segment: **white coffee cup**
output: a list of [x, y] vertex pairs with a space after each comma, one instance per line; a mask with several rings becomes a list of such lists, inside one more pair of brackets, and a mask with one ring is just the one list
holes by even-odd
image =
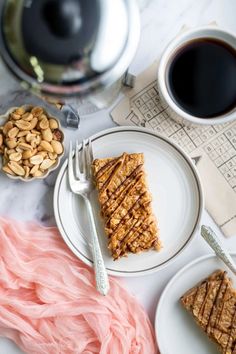
[[188, 30], [179, 35], [168, 44], [162, 55], [159, 66], [158, 73], [158, 87], [161, 99], [168, 105], [167, 109], [170, 116], [178, 122], [185, 125], [198, 124], [210, 125], [215, 124], [220, 124], [232, 121], [232, 120], [236, 119], [236, 107], [230, 111], [222, 115], [206, 119], [191, 115], [181, 108], [174, 100], [169, 92], [167, 85], [167, 71], [169, 67], [169, 62], [176, 51], [190, 41], [195, 39], [206, 38], [211, 38], [220, 40], [226, 43], [232, 47], [236, 50], [236, 37], [234, 34], [221, 29], [215, 26], [209, 26]]

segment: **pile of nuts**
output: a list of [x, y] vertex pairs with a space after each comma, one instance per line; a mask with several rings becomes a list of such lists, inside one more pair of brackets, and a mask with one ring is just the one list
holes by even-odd
[[20, 176], [26, 179], [29, 179], [33, 177], [40, 177], [46, 174], [49, 169], [55, 165], [58, 160], [59, 155], [63, 153], [63, 147], [62, 143], [63, 137], [63, 133], [59, 129], [58, 120], [49, 117], [42, 107], [37, 106], [32, 108], [27, 109], [24, 107], [20, 107], [10, 114], [7, 121], [4, 126], [0, 127], [0, 152], [3, 156], [3, 165], [2, 170], [8, 174], [15, 176]]

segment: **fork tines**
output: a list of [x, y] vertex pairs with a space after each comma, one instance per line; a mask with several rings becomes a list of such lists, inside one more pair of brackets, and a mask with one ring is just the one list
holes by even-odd
[[[85, 180], [91, 178], [91, 165], [93, 161], [93, 157], [92, 144], [91, 139], [86, 140], [88, 141], [83, 140], [82, 144], [79, 144], [78, 140], [76, 141], [75, 146], [75, 152], [72, 151], [72, 143], [70, 140], [69, 159], [68, 164], [69, 172], [69, 176], [70, 182], [72, 179]], [[75, 163], [73, 163], [73, 156], [75, 159]]]

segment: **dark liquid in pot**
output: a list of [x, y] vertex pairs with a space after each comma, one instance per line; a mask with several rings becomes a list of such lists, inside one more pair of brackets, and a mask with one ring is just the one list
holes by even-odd
[[236, 105], [236, 52], [233, 48], [222, 41], [208, 38], [194, 40], [189, 42], [177, 51], [170, 60], [169, 68], [167, 72], [167, 82], [169, 93], [177, 104], [188, 113], [196, 117], [207, 118], [216, 117], [226, 113], [233, 109]]

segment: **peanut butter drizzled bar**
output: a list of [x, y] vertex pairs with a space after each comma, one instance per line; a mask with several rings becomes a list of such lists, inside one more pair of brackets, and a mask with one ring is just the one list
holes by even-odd
[[222, 354], [236, 354], [236, 291], [233, 289], [231, 279], [228, 278], [226, 272], [218, 270], [184, 294], [181, 298], [181, 302], [186, 309], [190, 312], [199, 326], [203, 329], [210, 339], [214, 341], [218, 345], [219, 349]]
[[93, 163], [93, 167], [94, 177], [99, 194], [99, 200], [101, 208], [101, 214], [105, 222], [105, 231], [108, 237], [108, 247], [112, 255], [114, 260], [126, 255], [130, 252], [135, 253], [150, 249], [160, 250], [161, 246], [156, 220], [152, 211], [151, 204], [151, 196], [147, 186], [144, 169], [144, 157], [142, 153], [129, 154], [125, 153], [121, 157], [114, 158], [96, 159]]

